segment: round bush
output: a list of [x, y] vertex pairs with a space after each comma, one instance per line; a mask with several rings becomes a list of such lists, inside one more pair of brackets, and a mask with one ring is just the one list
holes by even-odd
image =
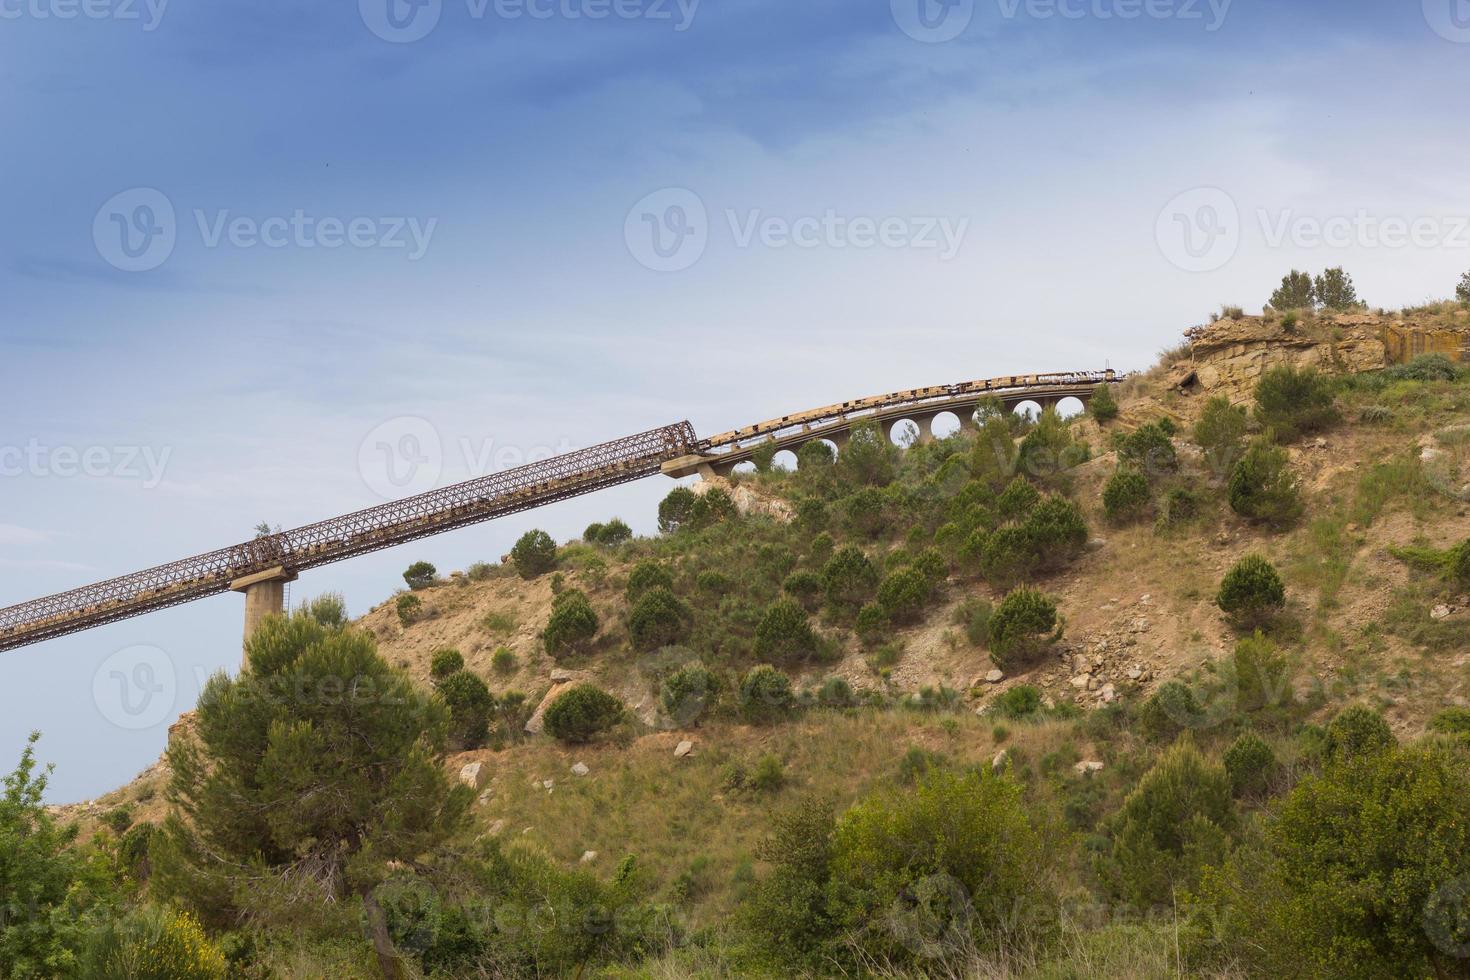
[[1260, 555], [1247, 555], [1234, 565], [1223, 579], [1217, 598], [1218, 606], [1240, 625], [1255, 626], [1266, 622], [1285, 606], [1284, 583], [1274, 566]]
[[878, 591], [878, 603], [894, 623], [911, 623], [917, 621], [931, 595], [930, 580], [917, 568], [909, 567], [892, 572], [885, 578]]
[[1139, 727], [1145, 737], [1158, 741], [1170, 741], [1183, 730], [1197, 728], [1204, 722], [1204, 712], [1192, 690], [1181, 682], [1169, 681], [1163, 685], [1141, 705], [1139, 712]]
[[653, 561], [639, 561], [631, 571], [625, 588], [625, 598], [631, 606], [645, 593], [654, 588], [660, 587], [672, 591], [674, 584], [673, 574], [663, 565]]
[[949, 563], [944, 554], [936, 547], [928, 547], [920, 551], [914, 560], [913, 567], [924, 575], [931, 588], [937, 588], [947, 581], [950, 573]]
[[416, 590], [425, 588], [433, 584], [438, 574], [435, 565], [425, 561], [412, 563], [403, 574], [404, 579], [411, 589]]
[[461, 670], [446, 677], [438, 686], [438, 691], [448, 707], [450, 714], [449, 735], [451, 742], [464, 749], [472, 749], [482, 746], [488, 736], [489, 717], [494, 705], [494, 699], [486, 684], [476, 674]]
[[1244, 518], [1278, 528], [1290, 524], [1300, 516], [1303, 509], [1296, 484], [1289, 468], [1289, 459], [1286, 451], [1261, 439], [1253, 443], [1232, 470], [1227, 489], [1228, 500], [1232, 509]]
[[554, 540], [544, 531], [537, 529], [526, 532], [517, 542], [511, 552], [511, 559], [518, 573], [525, 579], [532, 579], [554, 569], [556, 562], [556, 546]]
[[1016, 476], [997, 499], [998, 513], [1003, 520], [1021, 520], [1040, 502], [1040, 492], [1022, 476]]
[[673, 533], [688, 525], [697, 497], [688, 487], [676, 487], [660, 503], [658, 510], [658, 525], [661, 532], [667, 534]]
[[874, 594], [878, 584], [878, 573], [862, 550], [849, 546], [841, 549], [826, 562], [821, 573], [828, 603], [836, 610], [851, 612], [857, 609]]
[[555, 656], [584, 649], [597, 633], [599, 621], [585, 594], [578, 590], [568, 590], [557, 596], [547, 625], [542, 634], [542, 638], [548, 652]]
[[1276, 768], [1276, 758], [1269, 745], [1253, 732], [1246, 732], [1237, 738], [1226, 751], [1223, 761], [1231, 782], [1233, 792], [1235, 796], [1259, 795], [1265, 791]]
[[1089, 414], [1100, 424], [1109, 422], [1117, 418], [1119, 411], [1118, 403], [1112, 393], [1110, 385], [1102, 385], [1095, 389], [1089, 401], [1088, 408]]
[[692, 527], [701, 528], [725, 521], [732, 520], [738, 516], [738, 510], [730, 494], [721, 488], [717, 487], [697, 495], [690, 509], [689, 522]]
[[629, 633], [635, 647], [645, 652], [677, 643], [685, 638], [692, 626], [693, 617], [689, 607], [665, 587], [655, 586], [640, 597], [629, 613]]
[[1338, 714], [1328, 726], [1326, 736], [1326, 757], [1333, 762], [1344, 762], [1385, 751], [1397, 745], [1397, 740], [1387, 722], [1378, 712], [1361, 705], [1351, 705]]
[[416, 621], [422, 611], [422, 602], [418, 597], [410, 594], [398, 596], [395, 605], [396, 612], [401, 625], [406, 627]]
[[821, 576], [811, 571], [797, 571], [788, 576], [782, 586], [784, 592], [800, 603], [808, 610], [814, 609], [819, 602], [823, 591]]
[[867, 603], [859, 610], [855, 622], [855, 631], [861, 641], [867, 646], [875, 646], [887, 638], [892, 628], [892, 623], [885, 609], [877, 603]]
[[742, 680], [739, 693], [741, 714], [748, 721], [755, 723], [771, 723], [779, 720], [790, 714], [794, 705], [794, 697], [790, 680], [784, 673], [769, 665], [760, 665], [751, 669]]
[[497, 674], [508, 675], [515, 672], [518, 668], [518, 660], [515, 654], [509, 649], [505, 647], [498, 648], [492, 658], [492, 668]]
[[991, 704], [991, 713], [1000, 718], [1018, 720], [1032, 717], [1042, 709], [1042, 698], [1038, 689], [1030, 685], [1018, 685], [997, 696]]
[[1149, 485], [1145, 477], [1135, 470], [1119, 468], [1110, 478], [1104, 490], [1103, 497], [1104, 510], [1109, 520], [1120, 524], [1136, 521], [1145, 516], [1150, 499]]
[[614, 518], [606, 523], [597, 523], [590, 525], [584, 533], [583, 537], [585, 542], [605, 547], [615, 547], [631, 539], [632, 535], [632, 528], [619, 518]]
[[1055, 602], [1039, 591], [1024, 587], [1010, 592], [991, 615], [988, 626], [992, 659], [1000, 669], [1009, 671], [1028, 663], [1046, 648], [1049, 636], [1057, 627], [1057, 611]]
[[812, 658], [817, 650], [818, 643], [817, 638], [809, 623], [807, 614], [800, 604], [792, 600], [780, 600], [771, 606], [764, 615], [756, 631], [755, 652], [760, 658], [781, 662], [803, 662]]
[[590, 684], [583, 683], [571, 688], [557, 697], [547, 709], [544, 718], [546, 731], [558, 740], [574, 743], [585, 743], [615, 726], [624, 717], [625, 707], [618, 698]]
[[714, 673], [699, 663], [692, 663], [682, 667], [664, 680], [661, 691], [660, 699], [664, 712], [674, 724], [681, 726], [692, 725], [716, 703], [719, 691], [719, 679]]
[[464, 658], [458, 650], [447, 648], [436, 651], [432, 656], [430, 672], [432, 678], [436, 681], [440, 681], [463, 669], [465, 664]]

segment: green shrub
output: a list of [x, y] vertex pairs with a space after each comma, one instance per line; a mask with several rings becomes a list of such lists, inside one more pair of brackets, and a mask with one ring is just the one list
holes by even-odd
[[498, 674], [503, 676], [515, 673], [519, 666], [518, 659], [512, 651], [505, 647], [499, 647], [492, 656], [492, 669]]
[[1177, 890], [1193, 890], [1205, 865], [1223, 862], [1237, 821], [1231, 790], [1231, 781], [1223, 766], [1209, 761], [1186, 739], [1169, 749], [1128, 796], [1115, 819], [1116, 828], [1111, 853], [1111, 870], [1115, 883], [1124, 897], [1139, 907], [1173, 906]]
[[941, 551], [933, 546], [922, 549], [914, 559], [912, 567], [923, 575], [929, 584], [931, 589], [939, 588], [948, 580], [950, 572], [949, 562]]
[[437, 650], [432, 656], [430, 670], [431, 678], [436, 681], [440, 681], [459, 671], [463, 670], [465, 663], [463, 656], [459, 651], [451, 648]]
[[586, 743], [615, 726], [624, 716], [626, 708], [618, 698], [591, 684], [583, 683], [569, 689], [557, 697], [547, 709], [544, 716], [545, 730], [557, 739], [572, 743]]
[[822, 500], [812, 497], [801, 499], [797, 507], [797, 522], [803, 528], [812, 533], [824, 531], [830, 522], [830, 514], [827, 506]]
[[1326, 270], [1314, 280], [1314, 290], [1317, 301], [1324, 309], [1337, 311], [1352, 309], [1360, 305], [1352, 278], [1343, 268], [1337, 267]]
[[470, 564], [466, 570], [466, 576], [470, 581], [479, 582], [487, 580], [494, 574], [495, 566], [489, 563], [481, 561], [477, 561]]
[[687, 605], [666, 588], [656, 585], [641, 596], [630, 611], [628, 623], [630, 636], [635, 647], [640, 650], [649, 651], [678, 643], [688, 635], [693, 623], [693, 614]]
[[1314, 310], [1317, 302], [1315, 287], [1310, 273], [1294, 270], [1283, 278], [1281, 285], [1270, 297], [1270, 307], [1280, 311]]
[[579, 590], [569, 590], [559, 594], [554, 601], [548, 623], [541, 636], [548, 652], [555, 657], [564, 653], [584, 651], [599, 629], [599, 620], [586, 595]]
[[645, 560], [637, 563], [629, 574], [625, 590], [626, 601], [633, 606], [642, 595], [652, 589], [660, 587], [672, 591], [674, 587], [674, 579], [672, 574], [663, 564], [650, 560]]
[[1248, 415], [1245, 407], [1233, 405], [1225, 395], [1216, 395], [1207, 400], [1193, 429], [1193, 439], [1203, 452], [1207, 463], [1217, 478], [1221, 478], [1233, 468], [1242, 450], [1248, 426]]
[[872, 486], [862, 488], [838, 502], [837, 507], [841, 515], [843, 529], [850, 534], [870, 539], [879, 537], [888, 527], [885, 511], [885, 497], [882, 490]]
[[1011, 671], [1032, 661], [1046, 649], [1057, 626], [1057, 609], [1054, 601], [1039, 591], [1023, 587], [1009, 593], [991, 615], [988, 626], [991, 658], [1001, 670]]
[[780, 790], [786, 783], [785, 769], [780, 759], [773, 754], [767, 753], [760, 757], [747, 782], [750, 788], [759, 792], [770, 793]]
[[1016, 476], [997, 499], [997, 510], [1000, 517], [1005, 520], [1022, 520], [1037, 506], [1041, 498], [1040, 492], [1024, 476]]
[[1161, 526], [1175, 526], [1187, 523], [1199, 517], [1208, 498], [1201, 492], [1182, 487], [1174, 487], [1164, 496], [1164, 502], [1159, 520]]
[[123, 835], [132, 824], [133, 820], [131, 808], [125, 805], [111, 808], [103, 817], [102, 821], [117, 835]]
[[1299, 370], [1289, 366], [1277, 366], [1266, 371], [1258, 382], [1255, 393], [1255, 418], [1262, 428], [1274, 433], [1279, 440], [1292, 441], [1302, 436], [1328, 428], [1339, 420], [1330, 380], [1311, 368]]
[[967, 640], [974, 646], [981, 647], [988, 643], [989, 636], [988, 631], [989, 621], [993, 613], [993, 605], [984, 597], [971, 597], [960, 604], [954, 615], [955, 622], [964, 628]]
[[1387, 722], [1378, 712], [1361, 705], [1351, 705], [1338, 714], [1326, 728], [1325, 755], [1329, 761], [1340, 763], [1346, 762], [1387, 751], [1397, 746], [1397, 740]]
[[1232, 663], [1240, 709], [1247, 712], [1287, 705], [1293, 697], [1288, 685], [1286, 657], [1271, 640], [1256, 632], [1253, 636], [1242, 639], [1233, 650]]
[[722, 572], [710, 570], [699, 573], [696, 579], [696, 586], [700, 592], [707, 593], [714, 596], [724, 596], [736, 591], [736, 582], [732, 577]]
[[1462, 277], [1456, 289], [1456, 295], [1458, 300], [1463, 303], [1470, 303], [1470, 272], [1466, 272]]
[[844, 481], [853, 486], [885, 486], [893, 480], [897, 468], [898, 450], [873, 421], [864, 421], [856, 424], [850, 429], [848, 442], [837, 459], [836, 468]]
[[1118, 468], [1106, 484], [1103, 494], [1104, 510], [1109, 520], [1121, 524], [1140, 520], [1145, 514], [1150, 502], [1150, 491], [1147, 479], [1135, 470]]
[[401, 625], [407, 627], [417, 620], [422, 611], [422, 602], [418, 597], [410, 594], [405, 594], [398, 597], [395, 603], [395, 609]]
[[751, 460], [758, 473], [768, 473], [772, 470], [775, 458], [779, 448], [773, 439], [768, 439], [752, 451]]
[[198, 922], [187, 913], [150, 906], [142, 906], [119, 917], [105, 919], [88, 938], [82, 954], [81, 974], [91, 980], [222, 980], [226, 975], [227, 963], [221, 951], [210, 942]]
[[1461, 737], [1470, 737], [1470, 709], [1462, 708], [1449, 708], [1438, 713], [1430, 721], [1428, 727], [1430, 731]]
[[416, 591], [434, 584], [438, 574], [435, 566], [425, 561], [419, 561], [410, 565], [403, 575], [405, 581], [411, 589]]
[[802, 570], [794, 572], [786, 578], [782, 586], [783, 592], [799, 602], [805, 608], [809, 610], [815, 609], [820, 603], [824, 590], [821, 576], [815, 572]]
[[1082, 553], [1086, 546], [1089, 534], [1087, 525], [1077, 504], [1073, 501], [1057, 495], [1044, 497], [1031, 512], [1021, 526], [1035, 567], [1043, 571], [1055, 571], [1064, 567]]
[[123, 833], [118, 842], [118, 857], [125, 873], [136, 882], [146, 881], [151, 876], [151, 851], [154, 840], [159, 836], [159, 829], [157, 825], [145, 822], [134, 824]]
[[835, 912], [847, 939], [868, 955], [898, 963], [931, 964], [960, 956], [965, 949], [1003, 947], [1018, 938], [1010, 930], [1046, 907], [1048, 859], [1041, 837], [1031, 824], [1018, 783], [985, 769], [959, 774], [932, 769], [913, 787], [884, 788], [858, 802], [839, 820], [833, 837], [830, 892], [835, 898]]
[[714, 487], [701, 494], [696, 494], [689, 513], [689, 525], [696, 528], [704, 528], [726, 521], [735, 519], [738, 515], [738, 510], [731, 495], [721, 487]]
[[1470, 540], [1466, 540], [1452, 548], [1446, 556], [1445, 565], [1445, 573], [1449, 580], [1459, 586], [1470, 586]]
[[684, 666], [667, 677], [662, 684], [660, 699], [664, 712], [676, 725], [683, 726], [693, 725], [708, 711], [713, 708], [718, 698], [720, 685], [718, 677], [701, 663], [696, 662]]
[[855, 547], [847, 546], [838, 551], [824, 564], [821, 574], [828, 605], [838, 612], [852, 613], [875, 594], [878, 583], [878, 573], [864, 553]]
[[1178, 469], [1178, 459], [1172, 440], [1159, 420], [1142, 425], [1118, 440], [1117, 453], [1120, 461], [1150, 478], [1158, 474], [1172, 472]]
[[758, 665], [750, 670], [741, 681], [739, 696], [740, 714], [751, 723], [772, 723], [789, 715], [794, 705], [794, 696], [789, 678], [771, 665]]
[[850, 684], [843, 678], [839, 676], [834, 676], [826, 679], [818, 690], [816, 697], [817, 703], [824, 707], [831, 708], [844, 708], [856, 706], [858, 702], [857, 696]]
[[339, 593], [324, 593], [303, 604], [302, 611], [308, 616], [324, 626], [336, 629], [346, 628], [349, 619], [344, 597]]
[[832, 557], [835, 549], [835, 543], [830, 533], [824, 531], [817, 534], [812, 540], [808, 549], [807, 560], [815, 567], [820, 568]]
[[584, 533], [583, 538], [587, 543], [609, 548], [618, 546], [630, 540], [633, 533], [631, 527], [619, 518], [614, 518], [605, 524], [595, 523], [589, 526]]
[[891, 634], [892, 622], [887, 612], [880, 603], [872, 602], [864, 605], [859, 611], [855, 620], [854, 630], [864, 645], [871, 647], [881, 643]]
[[1021, 720], [1033, 717], [1041, 711], [1043, 702], [1039, 690], [1031, 685], [1018, 685], [1007, 690], [995, 698], [991, 703], [991, 712], [995, 717], [1014, 720]]
[[1217, 605], [1239, 625], [1253, 627], [1266, 623], [1285, 607], [1285, 588], [1279, 574], [1273, 565], [1262, 556], [1251, 554], [1241, 559], [1225, 574], [1216, 598]]
[[461, 670], [449, 675], [438, 684], [438, 691], [448, 708], [450, 717], [448, 735], [452, 744], [463, 750], [482, 747], [488, 737], [490, 715], [495, 701], [484, 681], [471, 672]]
[[554, 541], [545, 531], [533, 529], [522, 535], [513, 547], [510, 554], [511, 560], [517, 571], [523, 579], [532, 579], [552, 570], [555, 566], [557, 549]]
[[1351, 765], [1329, 767], [1321, 776], [1307, 776], [1296, 786], [1268, 826], [1262, 847], [1245, 850], [1220, 873], [1207, 877], [1200, 905], [1216, 926], [1208, 935], [1219, 955], [1227, 958], [1246, 976], [1381, 977], [1463, 977], [1470, 924], [1466, 919], [1465, 882], [1470, 879], [1470, 821], [1465, 820], [1465, 800], [1470, 797], [1470, 779], [1464, 755], [1423, 746], [1380, 752]]
[[805, 609], [796, 601], [783, 599], [770, 606], [762, 618], [756, 630], [755, 654], [760, 658], [783, 663], [800, 663], [809, 660], [817, 653], [818, 640], [809, 622]]
[[689, 525], [696, 498], [692, 490], [681, 486], [674, 489], [661, 501], [658, 510], [658, 526], [661, 533], [671, 534]]
[[1263, 440], [1254, 441], [1232, 471], [1228, 486], [1228, 498], [1231, 508], [1242, 517], [1277, 528], [1291, 524], [1300, 517], [1303, 509], [1295, 480], [1291, 473], [1286, 451]]
[[1119, 411], [1119, 406], [1111, 390], [1111, 385], [1104, 384], [1098, 386], [1094, 391], [1089, 401], [1088, 410], [1094, 420], [1100, 424], [1105, 424], [1117, 418]]
[[827, 442], [817, 439], [803, 444], [796, 453], [799, 472], [810, 474], [829, 469], [836, 463], [837, 455]]
[[1182, 730], [1200, 727], [1205, 719], [1204, 711], [1190, 688], [1178, 681], [1169, 681], [1160, 686], [1139, 708], [1139, 728], [1146, 738], [1162, 742], [1172, 741]]
[[1277, 768], [1275, 754], [1267, 743], [1253, 732], [1246, 732], [1237, 738], [1226, 751], [1223, 760], [1231, 785], [1233, 794], [1237, 797], [1264, 795]]
[[930, 581], [919, 569], [908, 567], [894, 571], [887, 576], [879, 587], [877, 601], [892, 622], [904, 624], [912, 623], [918, 620], [931, 595]]

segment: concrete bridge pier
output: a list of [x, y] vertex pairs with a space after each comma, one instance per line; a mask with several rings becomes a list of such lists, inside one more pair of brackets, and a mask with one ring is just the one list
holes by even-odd
[[297, 579], [297, 573], [289, 571], [283, 567], [278, 567], [236, 580], [229, 585], [232, 591], [243, 593], [245, 598], [245, 608], [243, 642], [247, 642], [264, 620], [270, 616], [283, 614], [285, 610], [285, 584]]

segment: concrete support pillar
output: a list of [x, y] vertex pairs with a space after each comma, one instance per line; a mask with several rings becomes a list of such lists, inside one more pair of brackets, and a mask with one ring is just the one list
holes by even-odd
[[934, 432], [934, 423], [937, 418], [937, 414], [917, 418], [914, 420], [919, 428], [918, 443], [925, 444], [935, 442], [938, 438]]
[[285, 585], [298, 577], [296, 573], [279, 567], [231, 582], [232, 591], [244, 593], [245, 607], [243, 642], [247, 642], [268, 616], [284, 614], [285, 610]]
[[715, 470], [709, 463], [700, 463], [695, 469], [701, 480], [713, 480], [717, 475]]

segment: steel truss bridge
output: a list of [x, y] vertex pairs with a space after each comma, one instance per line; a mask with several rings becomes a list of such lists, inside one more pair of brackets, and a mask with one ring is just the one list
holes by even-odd
[[728, 472], [767, 440], [792, 446], [814, 438], [837, 437], [862, 421], [877, 422], [887, 431], [902, 418], [930, 419], [944, 411], [956, 411], [963, 424], [980, 400], [993, 396], [1009, 407], [1028, 400], [1048, 405], [1070, 396], [1086, 401], [1099, 386], [1119, 380], [1112, 370], [1008, 377], [902, 391], [816, 408], [700, 440], [687, 420], [451, 486], [65, 592], [0, 609], [0, 652], [237, 589], [262, 580], [295, 578], [301, 571], [663, 473], [677, 476], [695, 472]]

